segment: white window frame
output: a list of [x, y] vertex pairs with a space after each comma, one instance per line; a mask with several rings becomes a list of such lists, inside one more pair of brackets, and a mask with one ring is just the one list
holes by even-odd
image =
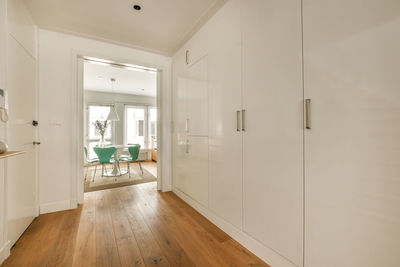
[[[152, 105], [139, 105], [125, 104], [124, 107], [124, 135], [124, 143], [126, 146], [127, 142], [127, 127], [128, 119], [127, 112], [128, 108], [144, 109], [144, 142], [145, 148], [150, 148], [151, 146], [151, 141], [149, 137], [149, 131], [150, 123], [149, 125], [150, 113], [150, 109], [153, 108], [157, 109], [158, 108]], [[157, 120], [158, 122], [158, 117]]]
[[152, 145], [151, 142], [152, 142], [151, 137], [151, 129], [150, 116], [150, 111], [151, 109], [155, 109], [156, 111], [156, 116], [157, 118], [155, 127], [156, 127], [155, 131], [157, 139], [158, 137], [157, 135], [158, 131], [158, 120], [159, 122], [157, 107], [155, 106], [148, 106], [148, 131], [147, 138], [149, 139], [149, 143], [148, 145], [150, 149]]

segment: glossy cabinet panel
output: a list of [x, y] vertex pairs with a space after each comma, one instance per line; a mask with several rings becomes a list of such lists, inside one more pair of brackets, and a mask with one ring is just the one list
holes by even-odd
[[208, 58], [209, 66], [208, 70], [209, 88], [209, 160], [210, 190], [210, 209], [241, 230], [242, 224], [242, 132], [237, 130], [238, 124], [236, 112], [242, 110], [241, 73], [241, 43], [240, 20], [240, 0], [232, 0], [227, 3], [217, 16], [211, 19], [209, 23], [209, 39]]
[[187, 139], [179, 144], [179, 162], [177, 162], [178, 173], [176, 173], [176, 187], [183, 192], [204, 206], [208, 208], [208, 137], [187, 137]]
[[196, 63], [188, 67], [185, 66], [176, 70], [175, 85], [175, 128], [177, 132], [181, 132], [187, 135], [198, 136], [208, 136], [208, 93], [207, 70], [207, 57], [204, 57]]
[[208, 207], [208, 145], [208, 137], [188, 137], [187, 142], [186, 152], [187, 156], [187, 163], [186, 167], [189, 171], [189, 174], [186, 178], [189, 180], [185, 183], [186, 187], [185, 192], [194, 199], [204, 206]]
[[243, 60], [242, 68], [243, 74], [243, 107], [246, 111], [245, 118], [245, 131], [243, 135], [243, 152], [244, 179], [243, 183], [244, 231], [295, 264], [302, 265], [303, 223], [303, 112], [302, 71], [301, 26], [301, 1], [285, 0], [276, 0], [268, 1], [260, 0], [248, 1], [242, 0], [242, 36], [243, 48], [242, 52]]
[[207, 74], [208, 58], [205, 56], [189, 67], [184, 75], [181, 79], [183, 86], [184, 103], [186, 112], [185, 129], [188, 135], [197, 136], [208, 136], [208, 89]]
[[207, 38], [208, 31], [207, 27], [203, 27], [198, 31], [188, 43], [184, 46], [185, 58], [185, 63], [189, 66], [195, 64], [202, 58], [206, 55], [207, 55], [207, 46], [208, 36]]
[[204, 206], [208, 207], [208, 105], [207, 68], [207, 56], [203, 57], [194, 64], [187, 66], [184, 60], [185, 56], [185, 51], [181, 51], [175, 58], [174, 73], [174, 133], [173, 137], [174, 147], [174, 158], [173, 162], [174, 166], [174, 186]]
[[400, 87], [400, 51], [400, 2], [387, 0], [355, 1], [304, 0], [305, 97], [311, 99], [311, 130], [305, 131], [306, 173], [305, 180], [306, 192], [305, 266], [310, 267], [351, 267], [356, 266], [371, 267], [380, 266], [391, 267], [400, 266]]

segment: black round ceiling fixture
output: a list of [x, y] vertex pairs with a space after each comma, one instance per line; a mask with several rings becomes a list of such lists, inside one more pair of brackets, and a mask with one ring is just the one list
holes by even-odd
[[138, 11], [141, 10], [141, 6], [139, 5], [134, 5], [133, 8]]

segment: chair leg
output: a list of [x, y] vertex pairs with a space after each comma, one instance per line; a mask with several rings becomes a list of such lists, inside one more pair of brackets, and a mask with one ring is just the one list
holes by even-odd
[[[118, 176], [122, 176], [122, 173], [120, 167], [119, 161], [117, 161], [117, 165], [119, 172], [120, 175]], [[117, 180], [117, 179], [118, 178], [114, 179]]]
[[95, 177], [97, 169], [97, 165], [96, 164], [94, 174], [93, 175], [92, 182], [94, 182]]
[[117, 177], [120, 176], [122, 176], [121, 169], [121, 167], [119, 165], [119, 161], [117, 161], [117, 166], [119, 173], [120, 174], [115, 176], [115, 181], [117, 181]]
[[104, 168], [106, 175], [108, 175], [108, 171], [106, 167], [106, 164], [104, 164]]
[[128, 170], [129, 178], [131, 178], [130, 168], [130, 164], [131, 163], [127, 162], [128, 166]]
[[139, 163], [138, 161], [139, 165], [142, 175], [144, 174], [143, 169], [140, 161]]

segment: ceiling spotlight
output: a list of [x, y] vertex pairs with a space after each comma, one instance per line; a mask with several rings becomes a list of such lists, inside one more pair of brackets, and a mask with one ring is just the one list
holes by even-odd
[[141, 10], [141, 6], [139, 5], [134, 5], [133, 7], [136, 11], [140, 11]]
[[146, 89], [141, 89], [143, 91]]

